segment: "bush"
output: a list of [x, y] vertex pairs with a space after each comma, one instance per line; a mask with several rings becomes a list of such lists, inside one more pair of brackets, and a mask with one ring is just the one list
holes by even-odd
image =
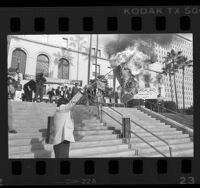
[[157, 99], [146, 99], [145, 102], [145, 107], [149, 109], [151, 109], [155, 111], [158, 111], [157, 106]]
[[[163, 103], [165, 108], [173, 111], [176, 111], [176, 106], [175, 102], [171, 101], [164, 101], [164, 103]], [[165, 111], [170, 113], [172, 111]]]
[[127, 102], [127, 107], [129, 108], [134, 107], [139, 105], [139, 99], [133, 99]]
[[193, 115], [193, 106], [190, 107], [186, 109], [186, 113], [189, 115]]

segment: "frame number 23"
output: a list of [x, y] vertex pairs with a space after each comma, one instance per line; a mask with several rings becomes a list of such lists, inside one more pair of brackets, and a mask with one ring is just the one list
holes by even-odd
[[180, 177], [180, 184], [194, 184], [195, 182], [194, 177]]

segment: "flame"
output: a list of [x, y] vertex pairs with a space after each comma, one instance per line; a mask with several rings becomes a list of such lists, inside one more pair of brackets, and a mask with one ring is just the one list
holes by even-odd
[[141, 44], [140, 42], [142, 41], [138, 41], [134, 46], [127, 47], [124, 51], [120, 52], [119, 52], [116, 54], [111, 56], [110, 61], [110, 63], [113, 68], [115, 67], [123, 64], [126, 63], [127, 67], [131, 72], [133, 76], [143, 73], [143, 71], [147, 68], [150, 61], [150, 59], [149, 55], [146, 54], [139, 50]]

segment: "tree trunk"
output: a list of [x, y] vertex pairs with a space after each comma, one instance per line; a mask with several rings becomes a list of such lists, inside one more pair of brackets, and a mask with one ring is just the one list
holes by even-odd
[[171, 74], [169, 72], [170, 85], [171, 94], [172, 102], [174, 101], [173, 93], [172, 84]]
[[183, 77], [182, 88], [183, 102], [183, 109], [185, 109], [185, 104], [184, 91], [184, 77], [185, 71], [185, 67], [183, 65], [183, 75], [182, 73]]
[[[113, 85], [114, 97], [114, 102], [115, 100], [115, 93], [116, 81], [116, 77], [113, 73]], [[115, 107], [115, 104], [114, 105]]]
[[173, 74], [174, 78], [174, 87], [175, 91], [176, 105], [176, 110], [178, 113], [178, 99], [177, 94], [176, 81], [175, 74], [175, 70], [174, 61], [173, 63], [173, 70], [174, 76]]

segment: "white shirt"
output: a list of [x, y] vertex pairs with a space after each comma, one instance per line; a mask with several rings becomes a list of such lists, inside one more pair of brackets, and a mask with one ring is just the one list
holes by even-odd
[[14, 77], [14, 79], [20, 83], [21, 81], [22, 79], [23, 81], [23, 77], [21, 73], [16, 74], [18, 73], [16, 73]]
[[73, 133], [74, 129], [74, 122], [71, 116], [71, 110], [72, 106], [69, 102], [67, 105], [62, 105], [58, 108], [56, 113], [54, 116], [54, 125], [50, 130], [50, 144], [56, 145], [61, 143], [65, 140], [72, 142], [75, 142]]

